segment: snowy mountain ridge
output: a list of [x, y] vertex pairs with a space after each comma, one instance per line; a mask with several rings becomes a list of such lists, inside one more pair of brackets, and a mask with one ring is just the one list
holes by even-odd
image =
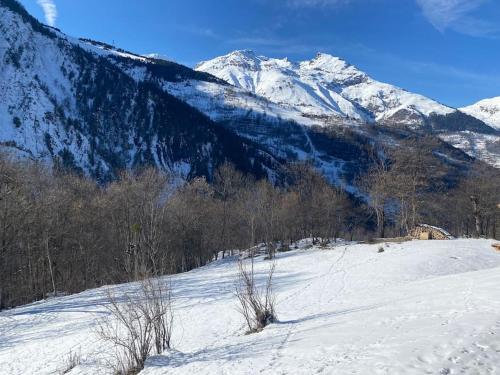
[[308, 61], [292, 62], [287, 59], [278, 59], [255, 55], [254, 51], [245, 50], [235, 52], [198, 64], [195, 69], [212, 74], [234, 85], [264, 97], [275, 103], [288, 107], [299, 109], [304, 115], [317, 117], [330, 116], [370, 123], [378, 122], [391, 124], [397, 122], [404, 122], [408, 125], [417, 126], [423, 123], [426, 117], [433, 113], [443, 115], [456, 111], [455, 110], [421, 95], [412, 93], [389, 84], [379, 82], [342, 59], [323, 53]]
[[490, 98], [482, 100], [472, 105], [461, 108], [460, 110], [481, 120], [490, 126], [496, 128], [494, 129], [500, 130], [500, 96], [498, 97]]
[[[167, 80], [195, 79], [219, 82], [216, 78], [167, 61], [148, 58], [117, 49], [104, 43], [76, 39], [39, 23], [16, 0], [0, 0], [0, 145], [3, 151], [82, 172], [102, 181], [112, 178], [117, 171], [151, 164], [185, 178], [201, 175], [209, 176], [218, 165], [229, 160], [243, 170], [263, 176], [276, 173], [279, 167], [273, 158], [253, 144], [215, 123], [196, 109], [164, 91], [152, 82], [135, 79], [149, 69], [154, 69], [157, 75]], [[124, 60], [135, 74], [129, 76], [112, 58]]]
[[295, 110], [286, 109], [252, 93], [232, 86], [214, 76], [165, 60], [141, 56], [98, 41], [72, 38], [41, 24], [14, 0], [0, 0], [0, 45], [7, 47], [0, 50], [0, 77], [0, 119], [1, 123], [0, 144], [2, 150], [15, 153], [22, 157], [59, 165], [82, 172], [102, 181], [112, 178], [116, 171], [151, 164], [187, 179], [201, 175], [209, 178], [216, 167], [227, 160], [243, 172], [275, 181], [284, 175], [285, 164], [290, 161], [309, 160], [331, 181], [348, 189], [352, 189], [352, 182], [369, 160], [363, 147], [367, 140], [345, 140], [343, 135], [332, 137], [316, 133], [314, 141], [306, 125], [318, 124]]
[[[472, 157], [478, 158], [496, 167], [500, 167], [500, 136], [499, 127], [495, 127], [494, 108], [482, 116], [465, 108], [463, 111], [449, 107], [422, 95], [413, 93], [395, 86], [377, 81], [342, 59], [328, 54], [320, 53], [311, 60], [298, 62], [261, 56], [250, 50], [233, 51], [227, 55], [197, 64], [196, 70], [209, 73], [230, 83], [236, 90], [247, 91], [264, 98], [288, 113], [294, 112], [293, 120], [305, 125], [360, 127], [364, 126], [381, 125], [396, 128], [406, 128], [425, 134], [435, 134], [444, 141], [462, 150]], [[235, 106], [244, 101], [233, 95], [232, 100]], [[268, 113], [272, 113], [276, 109], [272, 108]], [[283, 118], [293, 118], [285, 114]]]
[[[266, 176], [274, 180], [284, 176], [287, 162], [309, 161], [331, 181], [356, 194], [355, 180], [370, 163], [369, 148], [379, 140], [397, 146], [400, 128], [413, 128], [455, 134], [455, 120], [444, 117], [461, 113], [427, 99], [384, 84], [374, 84], [369, 76], [340, 59], [322, 53], [309, 62], [295, 63], [286, 60], [262, 58], [248, 51], [232, 53], [228, 67], [244, 75], [246, 69], [253, 74], [238, 87], [213, 74], [183, 66], [156, 56], [144, 56], [123, 50], [102, 42], [73, 38], [39, 23], [14, 0], [0, 0], [0, 47], [0, 78], [0, 146], [21, 156], [78, 170], [101, 180], [111, 179], [116, 171], [144, 165], [153, 165], [188, 178], [201, 175], [208, 177], [221, 162], [229, 161], [242, 171], [259, 177]], [[490, 128], [478, 120], [477, 129], [486, 131], [488, 135], [477, 148], [475, 132], [465, 143], [462, 138], [451, 138], [450, 143], [461, 147], [471, 155], [494, 163], [500, 159], [495, 152], [483, 152], [497, 137]], [[362, 100], [348, 100], [347, 93], [362, 89], [366, 83], [375, 91], [381, 85], [385, 93], [395, 92], [396, 97], [388, 101], [384, 94], [366, 97], [370, 105], [363, 107]], [[274, 99], [255, 92], [257, 83], [267, 91], [280, 86], [271, 77], [288, 82], [289, 102], [278, 91]], [[450, 148], [442, 151], [466, 166], [470, 161], [466, 156]], [[430, 120], [434, 106], [439, 113], [436, 127]], [[261, 74], [262, 66], [271, 73], [270, 82]], [[463, 130], [469, 130], [470, 119], [462, 119]], [[403, 102], [400, 98], [412, 103], [404, 110], [398, 109]], [[377, 115], [386, 118], [381, 122], [377, 120]], [[301, 84], [301, 78], [312, 84]], [[417, 103], [425, 103], [416, 110]]]

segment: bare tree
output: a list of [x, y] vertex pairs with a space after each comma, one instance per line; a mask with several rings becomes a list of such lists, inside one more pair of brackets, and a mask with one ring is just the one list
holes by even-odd
[[499, 203], [500, 191], [500, 174], [497, 170], [493, 171], [490, 167], [479, 162], [477, 162], [469, 172], [467, 177], [458, 188], [465, 196], [463, 200], [473, 220], [474, 230], [474, 235], [478, 237], [486, 235], [489, 233], [492, 237], [496, 237], [496, 225], [500, 213], [497, 207]]
[[120, 179], [108, 187], [106, 193], [106, 213], [112, 229], [109, 234], [113, 237], [112, 240], [116, 245], [122, 247], [120, 256], [123, 260], [123, 265], [130, 281], [135, 281], [151, 275], [159, 275], [163, 271], [160, 266], [160, 258], [162, 254], [162, 228], [165, 211], [161, 201], [166, 191], [168, 176], [153, 169], [147, 169], [137, 173], [127, 172], [122, 174]]
[[366, 175], [362, 177], [360, 184], [361, 188], [368, 194], [368, 204], [375, 214], [377, 225], [377, 236], [380, 238], [385, 238], [386, 214], [387, 205], [390, 198], [388, 190], [389, 178], [389, 161], [383, 156], [379, 157], [374, 157], [371, 169], [370, 169]]
[[234, 206], [238, 196], [247, 183], [247, 178], [241, 173], [236, 170], [233, 165], [226, 163], [217, 169], [214, 175], [214, 189], [216, 196], [220, 203], [220, 221], [219, 230], [220, 248], [222, 251], [222, 257], [224, 258], [227, 249], [231, 249], [234, 245], [231, 233], [234, 229], [231, 224], [235, 222], [234, 217], [235, 213]]
[[432, 138], [425, 138], [418, 140], [413, 139], [402, 142], [401, 147], [395, 149], [390, 152], [391, 163], [392, 162], [386, 187], [393, 201], [398, 206], [398, 214], [394, 216], [398, 219], [399, 234], [406, 234], [417, 225], [422, 216], [424, 203], [428, 200], [430, 192], [438, 192], [441, 188], [442, 178], [446, 173], [446, 168], [442, 162], [435, 156], [435, 149], [439, 147], [438, 143]]

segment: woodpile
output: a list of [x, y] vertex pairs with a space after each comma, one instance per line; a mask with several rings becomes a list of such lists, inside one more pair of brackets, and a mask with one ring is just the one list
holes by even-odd
[[424, 224], [420, 224], [411, 230], [409, 234], [411, 238], [421, 240], [448, 240], [453, 238], [447, 231], [441, 228]]

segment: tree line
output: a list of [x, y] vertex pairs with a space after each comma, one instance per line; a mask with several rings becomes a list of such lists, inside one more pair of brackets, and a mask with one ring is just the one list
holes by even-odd
[[103, 186], [84, 176], [61, 172], [53, 172], [39, 163], [15, 161], [0, 157], [0, 308], [11, 307], [59, 293], [73, 293], [106, 284], [138, 280], [151, 276], [187, 271], [230, 253], [237, 249], [248, 248], [262, 242], [269, 244], [269, 249], [275, 249], [277, 243], [288, 244], [303, 237], [338, 238], [344, 229], [345, 215], [352, 204], [345, 193], [329, 184], [308, 166], [298, 165], [294, 167], [294, 183], [288, 188], [279, 188], [264, 180], [257, 180], [239, 172], [230, 164], [223, 165], [216, 171], [210, 184], [202, 177], [180, 185], [171, 176], [155, 169], [122, 173], [116, 181]]
[[39, 163], [15, 161], [4, 156], [0, 157], [0, 308], [8, 308], [62, 293], [73, 293], [102, 285], [143, 279], [147, 277], [188, 271], [239, 249], [246, 249], [264, 243], [271, 259], [278, 249], [284, 250], [301, 238], [313, 238], [316, 243], [343, 238], [350, 240], [366, 240], [377, 237], [404, 236], [416, 224], [423, 222], [444, 227], [456, 235], [499, 237], [499, 172], [479, 163], [459, 176], [453, 175], [436, 154], [424, 152], [424, 145], [409, 145], [374, 156], [372, 165], [360, 182], [358, 195], [365, 198], [354, 198], [331, 184], [308, 164], [289, 165], [289, 180], [285, 186], [275, 186], [267, 180], [259, 180], [239, 172], [231, 164], [224, 164], [215, 171], [211, 182], [201, 177], [182, 183], [157, 169], [123, 172], [118, 179], [105, 185], [100, 185], [90, 178], [57, 170], [53, 171]]
[[383, 238], [387, 236], [404, 236], [419, 223], [426, 223], [443, 227], [456, 236], [499, 238], [500, 220], [500, 171], [479, 161], [466, 164], [435, 151], [438, 145], [435, 138], [429, 138], [403, 140], [398, 148], [386, 149], [374, 156], [372, 166], [360, 180], [359, 184], [363, 192], [368, 196], [368, 203], [376, 224], [376, 236]]

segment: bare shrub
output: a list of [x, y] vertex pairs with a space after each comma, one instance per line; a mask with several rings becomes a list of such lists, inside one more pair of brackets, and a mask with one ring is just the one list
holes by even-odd
[[140, 290], [134, 294], [127, 294], [120, 299], [108, 292], [109, 303], [106, 307], [110, 314], [108, 318], [100, 322], [97, 333], [104, 340], [113, 344], [117, 350], [114, 368], [116, 374], [125, 375], [137, 374], [143, 369], [146, 359], [153, 354], [160, 354], [164, 351], [171, 348], [171, 339], [173, 323], [173, 317], [170, 287], [165, 286], [160, 280], [147, 279], [141, 282]]
[[275, 262], [271, 265], [267, 275], [265, 287], [261, 289], [256, 285], [254, 267], [254, 258], [251, 256], [251, 264], [249, 269], [244, 263], [242, 259], [238, 261], [238, 277], [236, 289], [236, 295], [239, 301], [239, 310], [246, 322], [248, 329], [248, 333], [253, 333], [261, 331], [267, 325], [277, 320], [275, 309], [275, 297], [272, 289], [274, 270], [275, 272]]
[[66, 374], [70, 372], [75, 368], [81, 364], [81, 353], [80, 351], [76, 352], [70, 351], [65, 361], [64, 366], [60, 373], [62, 374]]

